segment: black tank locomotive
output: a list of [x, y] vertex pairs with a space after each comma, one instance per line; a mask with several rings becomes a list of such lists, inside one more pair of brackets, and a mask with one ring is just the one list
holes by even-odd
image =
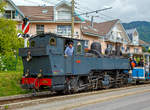
[[[118, 56], [110, 57], [109, 55], [105, 56], [101, 54], [101, 45], [98, 43], [94, 43], [91, 45], [91, 49], [87, 52], [85, 52], [86, 46], [85, 40], [73, 39], [66, 38], [52, 33], [47, 33], [49, 34], [43, 34], [31, 37], [29, 40], [30, 44], [29, 48], [22, 48], [19, 50], [19, 54], [22, 58], [23, 62], [24, 70], [23, 76], [21, 82], [22, 87], [26, 89], [30, 89], [41, 90], [48, 89], [51, 91], [77, 92], [79, 91], [93, 89], [107, 88], [115, 86], [120, 86], [128, 83], [128, 79], [129, 75], [124, 71], [128, 71], [130, 69], [129, 60], [126, 58], [122, 58]], [[74, 52], [72, 56], [65, 56], [64, 53], [66, 46], [71, 40], [73, 43], [74, 48]]]

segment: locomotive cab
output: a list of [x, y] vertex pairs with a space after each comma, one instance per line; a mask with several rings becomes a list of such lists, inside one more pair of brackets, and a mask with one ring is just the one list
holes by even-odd
[[[84, 50], [85, 46], [84, 45], [85, 41], [83, 40], [71, 39], [62, 37], [55, 34], [49, 33], [51, 34], [46, 34], [34, 36], [29, 39], [29, 47], [27, 48], [20, 48], [19, 50], [19, 54], [22, 58], [23, 62], [24, 70], [22, 81], [22, 83], [23, 85], [27, 83], [31, 86], [28, 87], [33, 88], [39, 85], [50, 86], [52, 82], [50, 78], [54, 75], [56, 76], [63, 75], [67, 72], [68, 73], [72, 73], [72, 62], [73, 56], [77, 56], [84, 56]], [[74, 50], [74, 55], [69, 57], [70, 56], [66, 57], [64, 55], [64, 51], [66, 47], [70, 41], [73, 42]], [[38, 80], [39, 82], [39, 84], [37, 84], [38, 82], [36, 81], [38, 78], [42, 79], [43, 77], [43, 80]], [[60, 84], [54, 81], [53, 84], [58, 85]], [[45, 81], [43, 81], [44, 79], [47, 84], [42, 83]], [[61, 78], [60, 79], [63, 83], [63, 78]]]

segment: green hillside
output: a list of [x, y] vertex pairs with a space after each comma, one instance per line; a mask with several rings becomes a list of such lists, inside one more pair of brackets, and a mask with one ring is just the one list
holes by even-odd
[[125, 28], [126, 29], [136, 28], [138, 30], [140, 37], [140, 39], [146, 41], [144, 42], [149, 42], [150, 44], [150, 22], [142, 21], [133, 21], [135, 22], [127, 23], [123, 23], [123, 25]]

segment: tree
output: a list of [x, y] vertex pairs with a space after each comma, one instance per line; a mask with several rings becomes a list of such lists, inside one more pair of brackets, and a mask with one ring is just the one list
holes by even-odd
[[[17, 22], [15, 22], [15, 21], [3, 18], [0, 18], [0, 70], [4, 70], [3, 68], [7, 69], [8, 70], [14, 70], [11, 68], [14, 68], [14, 64], [16, 61], [16, 57], [18, 54], [18, 49], [21, 47], [23, 47], [23, 39], [18, 39], [17, 35], [17, 31], [16, 28]], [[2, 8], [6, 5], [5, 4], [2, 0], [0, 0], [0, 15], [3, 11], [4, 13], [4, 8]]]
[[[23, 40], [17, 38], [17, 32], [16, 28], [17, 22], [15, 22], [15, 21], [3, 18], [0, 18], [0, 54], [4, 55], [8, 53], [14, 53], [12, 52], [17, 51], [18, 48], [23, 46], [22, 43], [23, 45]], [[2, 0], [0, 0], [0, 13], [1, 15], [4, 11], [4, 6], [7, 4]]]
[[143, 52], [147, 52], [147, 50], [143, 45], [142, 50]]
[[0, 0], [0, 13], [3, 13], [4, 12], [4, 8], [3, 7], [7, 4], [2, 0]]

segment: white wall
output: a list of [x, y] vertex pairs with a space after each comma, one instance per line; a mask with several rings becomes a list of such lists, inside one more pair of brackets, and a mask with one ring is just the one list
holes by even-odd
[[133, 34], [133, 39], [132, 43], [135, 45], [139, 45], [139, 37], [137, 32], [135, 31]]
[[71, 18], [71, 8], [64, 4], [64, 5], [57, 7], [55, 11], [56, 11], [56, 20], [69, 20], [70, 22]]
[[110, 35], [110, 40], [114, 41], [114, 42], [118, 41], [123, 43], [127, 43], [128, 42], [127, 38], [128, 39], [126, 34], [120, 23], [117, 23], [112, 29], [112, 31]]

